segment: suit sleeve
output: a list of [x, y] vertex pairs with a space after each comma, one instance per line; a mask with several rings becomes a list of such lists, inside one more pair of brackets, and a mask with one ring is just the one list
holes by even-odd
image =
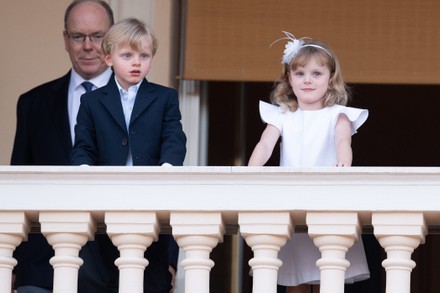
[[72, 165], [96, 165], [98, 155], [96, 137], [95, 126], [93, 122], [92, 115], [90, 111], [90, 106], [88, 103], [87, 98], [84, 94], [81, 98], [80, 108], [77, 117], [77, 123], [75, 127], [75, 141], [74, 146], [71, 153], [71, 161]]
[[176, 91], [172, 90], [167, 103], [165, 113], [163, 119], [163, 129], [161, 137], [162, 137], [161, 154], [160, 164], [166, 163], [170, 163], [174, 166], [182, 166], [186, 153], [186, 137], [183, 131], [181, 121], [181, 115], [179, 107], [178, 95]]
[[29, 109], [31, 107], [30, 102], [26, 97], [22, 95], [19, 99], [17, 104], [16, 115], [17, 121], [16, 130], [13, 148], [11, 159], [11, 165], [30, 165], [32, 161], [32, 157], [30, 147], [28, 131], [28, 121], [30, 113]]

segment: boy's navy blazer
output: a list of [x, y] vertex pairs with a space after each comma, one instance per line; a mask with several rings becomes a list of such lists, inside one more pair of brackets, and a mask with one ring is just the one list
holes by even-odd
[[175, 166], [182, 166], [186, 152], [186, 137], [182, 129], [177, 90], [149, 82], [145, 79], [140, 83], [131, 117], [130, 124], [127, 131], [119, 90], [113, 75], [106, 86], [85, 94], [81, 98], [81, 104], [77, 119], [77, 124], [75, 128], [75, 143], [71, 155], [71, 161], [73, 165], [125, 165], [130, 148], [133, 160], [133, 165], [144, 166], [151, 166], [169, 163]]

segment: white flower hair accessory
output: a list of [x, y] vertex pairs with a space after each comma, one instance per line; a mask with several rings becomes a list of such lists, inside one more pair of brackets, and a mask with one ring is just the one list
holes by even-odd
[[298, 39], [292, 34], [288, 32], [284, 31], [282, 31], [286, 36], [275, 41], [269, 46], [271, 46], [278, 41], [286, 39], [289, 40], [285, 46], [285, 48], [282, 59], [282, 64], [290, 64], [290, 63], [297, 54], [301, 48], [306, 47], [315, 47], [324, 50], [330, 57], [331, 55], [328, 50], [327, 50], [321, 46], [313, 44], [305, 44], [305, 42], [306, 41], [302, 40], [309, 37], [306, 37]]

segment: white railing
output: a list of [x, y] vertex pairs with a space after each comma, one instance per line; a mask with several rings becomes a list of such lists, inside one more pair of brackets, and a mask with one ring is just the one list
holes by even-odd
[[[141, 293], [142, 289], [143, 252], [154, 240], [162, 227], [171, 225], [172, 233], [185, 254], [179, 266], [185, 271], [185, 293], [209, 293], [209, 273], [214, 264], [209, 254], [223, 238], [227, 226], [235, 226], [255, 254], [249, 263], [253, 270], [253, 293], [275, 293], [277, 272], [280, 265], [277, 254], [298, 225], [307, 225], [308, 232], [322, 252], [322, 257], [317, 263], [321, 270], [321, 293], [343, 293], [344, 273], [346, 265], [345, 253], [360, 236], [363, 227], [372, 227], [375, 235], [388, 255], [383, 264], [386, 271], [386, 293], [410, 293], [410, 275], [415, 264], [410, 255], [424, 240], [429, 227], [440, 225], [440, 168], [339, 168], [299, 169], [268, 167], [36, 167], [1, 166], [0, 171], [0, 293], [10, 292], [11, 273], [16, 262], [12, 255], [16, 246], [25, 239], [32, 223], [39, 223], [42, 232], [57, 253], [51, 262], [54, 267], [54, 292], [76, 292], [78, 269], [82, 262], [78, 255], [79, 250], [94, 234], [98, 223], [105, 223], [107, 232], [115, 245], [120, 248], [121, 256], [115, 263], [120, 265], [120, 293]], [[132, 275], [138, 275], [138, 281], [133, 282]]]

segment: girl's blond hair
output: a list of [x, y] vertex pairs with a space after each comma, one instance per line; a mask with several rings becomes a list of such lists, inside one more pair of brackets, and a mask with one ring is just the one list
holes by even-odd
[[270, 96], [272, 103], [280, 106], [285, 109], [293, 112], [298, 109], [298, 105], [297, 98], [294, 93], [289, 82], [289, 76], [290, 72], [295, 70], [299, 67], [305, 66], [312, 58], [317, 58], [330, 70], [330, 78], [328, 88], [324, 98], [324, 106], [327, 107], [335, 104], [346, 105], [348, 102], [350, 94], [348, 88], [343, 80], [342, 74], [338, 60], [336, 56], [330, 48], [322, 43], [311, 40], [307, 40], [295, 56], [290, 62], [289, 64], [283, 64], [283, 71], [279, 80], [275, 81], [275, 86]]

